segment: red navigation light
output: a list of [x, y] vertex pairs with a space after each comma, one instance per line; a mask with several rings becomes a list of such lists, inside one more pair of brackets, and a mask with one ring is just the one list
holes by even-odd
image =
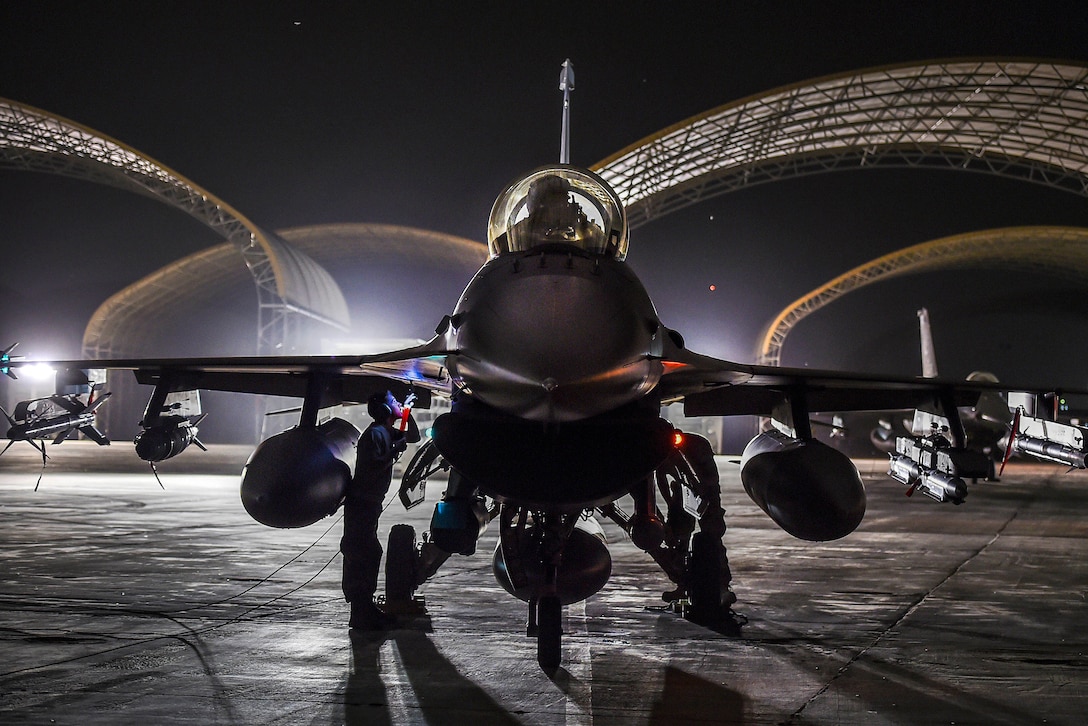
[[684, 433], [678, 430], [674, 430], [673, 435], [673, 440], [672, 440], [674, 447], [679, 447], [683, 444], [684, 440]]

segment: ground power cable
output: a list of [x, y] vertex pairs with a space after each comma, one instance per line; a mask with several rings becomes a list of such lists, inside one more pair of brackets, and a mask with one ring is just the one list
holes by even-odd
[[183, 632], [166, 634], [140, 639], [136, 639], [105, 649], [44, 664], [32, 666], [1, 673], [0, 678], [11, 676], [66, 664], [85, 659], [99, 656], [127, 648], [132, 648], [164, 640], [177, 640], [193, 649], [199, 649], [186, 638], [198, 637], [239, 621], [246, 616], [298, 591], [310, 584], [333, 562], [340, 553], [338, 549], [317, 572], [302, 584], [265, 602], [254, 606], [234, 617], [208, 626], [196, 628], [186, 625], [173, 616], [177, 614], [228, 603], [270, 581], [272, 577], [303, 556], [321, 542], [343, 518], [342, 512], [337, 518], [316, 540], [271, 573], [247, 588], [221, 600], [198, 604], [176, 610], [151, 610], [132, 608], [107, 609], [107, 613], [128, 613], [138, 615], [162, 617], [183, 628]]
[[[181, 633], [166, 634], [132, 641], [106, 649], [50, 663], [28, 667], [0, 674], [0, 678], [52, 667], [106, 654], [120, 650], [149, 644], [161, 640], [178, 640], [190, 648], [199, 651], [198, 647], [188, 641], [186, 637], [198, 637], [239, 621], [246, 616], [298, 591], [310, 584], [332, 563], [340, 553], [338, 549], [317, 572], [302, 584], [263, 603], [254, 606], [234, 617], [215, 624], [199, 628], [188, 626], [172, 616], [176, 614], [227, 603], [249, 592], [266, 583], [278, 573], [304, 555], [322, 541], [343, 518], [342, 511], [335, 521], [312, 543], [268, 575], [244, 590], [222, 600], [199, 604], [173, 611], [134, 609], [109, 609], [110, 613], [126, 612], [139, 615], [151, 615], [170, 620], [183, 629]], [[395, 499], [395, 495], [390, 497], [383, 506], [382, 512], [385, 512]], [[197, 654], [205, 668], [204, 658]]]
[[[281, 571], [298, 560], [319, 544], [343, 519], [342, 511], [334, 522], [313, 542], [269, 574], [248, 587], [228, 597], [219, 600], [191, 605], [183, 608], [171, 610], [147, 610], [146, 614], [161, 615], [168, 615], [217, 606], [226, 604], [239, 598], [267, 583]], [[297, 588], [269, 601], [272, 602], [295, 592], [311, 582], [329, 565], [336, 554], [307, 582]], [[142, 612], [136, 609], [131, 612]]]

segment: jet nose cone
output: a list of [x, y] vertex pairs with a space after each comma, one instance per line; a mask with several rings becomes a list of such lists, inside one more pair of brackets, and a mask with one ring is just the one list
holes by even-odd
[[626, 276], [606, 273], [591, 259], [561, 254], [526, 258], [519, 267], [500, 269], [497, 283], [487, 279], [479, 295], [466, 295], [458, 309], [463, 313], [458, 335], [458, 348], [463, 352], [450, 367], [481, 401], [526, 418], [558, 421], [585, 418], [623, 405], [652, 387], [660, 366], [652, 357], [656, 316], [641, 286], [633, 287]]

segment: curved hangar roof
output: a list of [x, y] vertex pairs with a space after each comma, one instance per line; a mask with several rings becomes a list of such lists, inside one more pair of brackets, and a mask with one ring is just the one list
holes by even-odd
[[980, 267], [1037, 272], [1080, 283], [1088, 279], [1088, 229], [1072, 227], [1037, 226], [985, 230], [951, 236], [915, 245], [887, 254], [846, 272], [791, 303], [766, 327], [761, 337], [757, 354], [760, 364], [780, 365], [783, 345], [789, 332], [803, 319], [841, 296], [865, 286], [902, 275], [922, 273], [942, 269]]
[[814, 173], [875, 165], [959, 169], [1029, 180], [1088, 196], [1088, 63], [1023, 59], [959, 59], [854, 71], [780, 88], [718, 107], [656, 133], [597, 163], [593, 168], [622, 198], [632, 227], [711, 197], [755, 184]]
[[332, 277], [313, 260], [261, 229], [230, 205], [183, 176], [127, 145], [95, 130], [54, 114], [0, 97], [0, 168], [44, 172], [101, 183], [155, 198], [191, 215], [226, 238], [245, 262], [260, 292], [262, 307], [281, 302], [292, 310], [345, 329], [349, 322], [345, 302]]
[[[733, 189], [792, 176], [877, 164], [964, 169], [1025, 179], [1088, 196], [1088, 64], [1017, 58], [933, 61], [846, 73], [785, 87], [719, 107], [668, 128], [621, 151], [593, 167], [623, 198], [632, 226]], [[105, 334], [104, 312], [99, 310], [88, 329], [89, 348], [108, 355], [115, 336]], [[104, 305], [121, 306], [132, 297], [114, 297]], [[181, 262], [169, 269], [172, 275], [187, 275]], [[142, 283], [144, 296], [158, 273]]]
[[[471, 240], [414, 228], [373, 224], [340, 224], [302, 227], [278, 231], [278, 236], [331, 272], [344, 292], [354, 325], [350, 335], [372, 338], [375, 333], [375, 316], [396, 320], [409, 331], [399, 337], [429, 337], [432, 328], [452, 307], [464, 286], [487, 258], [487, 247]], [[256, 311], [248, 299], [254, 294], [250, 275], [232, 243], [224, 243], [184, 257], [114, 294], [96, 310], [86, 328], [83, 341], [84, 353], [90, 357], [181, 354], [200, 355], [252, 353], [251, 332]], [[194, 337], [191, 326], [199, 326], [202, 334]], [[241, 324], [239, 334], [231, 319]]]

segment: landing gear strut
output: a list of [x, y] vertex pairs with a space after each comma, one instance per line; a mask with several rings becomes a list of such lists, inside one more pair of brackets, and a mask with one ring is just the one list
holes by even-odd
[[710, 444], [704, 438], [690, 434], [682, 434], [674, 452], [652, 475], [631, 490], [636, 512], [629, 517], [613, 503], [599, 511], [627, 531], [636, 545], [648, 553], [678, 587], [663, 595], [670, 608], [696, 622], [703, 624], [735, 622], [730, 607], [736, 599], [729, 587], [731, 576], [722, 537], [726, 531], [716, 464]]
[[580, 514], [564, 514], [548, 512], [530, 512], [521, 508], [505, 506], [500, 514], [500, 541], [495, 557], [495, 571], [497, 579], [507, 591], [528, 603], [526, 635], [537, 639], [537, 661], [544, 671], [554, 671], [560, 665], [562, 652], [562, 609], [564, 604], [585, 599], [603, 587], [611, 571], [611, 561], [602, 542], [578, 527]]

